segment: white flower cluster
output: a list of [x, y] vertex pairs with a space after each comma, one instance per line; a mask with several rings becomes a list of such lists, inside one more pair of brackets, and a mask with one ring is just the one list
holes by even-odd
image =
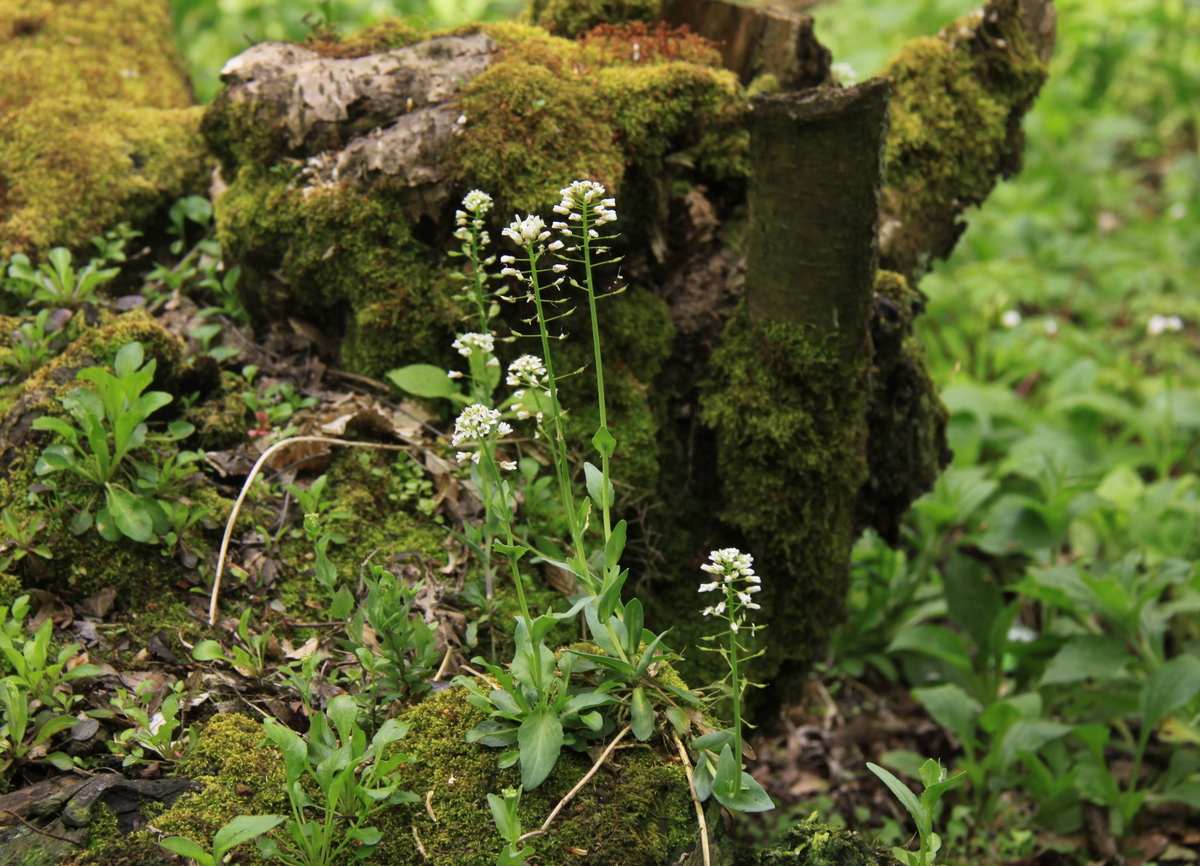
[[540, 241], [545, 241], [550, 237], [550, 233], [545, 229], [545, 224], [541, 217], [536, 215], [528, 215], [523, 221], [514, 214], [514, 221], [501, 232], [522, 247]]
[[[594, 228], [616, 220], [615, 198], [602, 198], [606, 191], [602, 185], [593, 181], [576, 181], [559, 191], [563, 197], [560, 203], [553, 208], [554, 212], [567, 218], [571, 222], [585, 222], [585, 215], [590, 226], [587, 233], [590, 238], [598, 238], [599, 234]], [[575, 237], [575, 231], [567, 222], [555, 221], [551, 227], [567, 237]], [[567, 251], [574, 251], [578, 247], [569, 247]]]
[[463, 209], [455, 211], [456, 229], [453, 237], [466, 241], [471, 240], [471, 227], [479, 231], [479, 241], [481, 248], [491, 242], [488, 232], [482, 230], [484, 222], [483, 217], [492, 206], [493, 202], [489, 195], [479, 190], [473, 190], [462, 199]]
[[472, 332], [459, 335], [456, 340], [452, 343], [452, 347], [457, 350], [459, 354], [465, 357], [471, 357], [476, 349], [488, 354], [494, 353], [494, 339], [492, 335]]
[[1167, 331], [1179, 331], [1183, 329], [1183, 322], [1181, 318], [1177, 316], [1166, 316], [1155, 314], [1150, 319], [1147, 326], [1147, 332], [1150, 336], [1157, 337]]
[[[472, 404], [464, 409], [456, 419], [454, 433], [451, 443], [454, 448], [469, 444], [484, 445], [492, 435], [504, 436], [512, 432], [511, 426], [500, 420], [501, 413], [482, 404]], [[479, 464], [481, 452], [459, 451], [456, 456], [461, 463], [469, 459]], [[515, 462], [507, 461], [500, 464], [502, 468], [511, 470], [516, 468]]]
[[511, 363], [509, 367], [506, 382], [510, 387], [531, 388], [546, 388], [546, 382], [547, 370], [541, 358], [534, 355], [526, 354], [521, 356]]
[[727, 548], [710, 552], [710, 562], [701, 566], [702, 571], [719, 576], [719, 580], [701, 584], [699, 593], [724, 590], [726, 599], [701, 611], [704, 616], [720, 616], [729, 620], [731, 630], [736, 633], [744, 622], [744, 610], [758, 610], [761, 606], [754, 602], [752, 596], [761, 590], [761, 581], [752, 568], [753, 557], [735, 548]]

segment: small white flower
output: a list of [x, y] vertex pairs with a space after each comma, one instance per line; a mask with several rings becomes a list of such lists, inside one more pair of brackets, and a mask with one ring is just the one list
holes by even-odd
[[1045, 333], [1050, 336], [1054, 336], [1058, 334], [1059, 330], [1059, 322], [1053, 318], [1045, 319], [1044, 326]]
[[555, 240], [547, 246], [547, 250], [556, 251], [560, 249], [564, 246], [563, 242], [560, 240]]
[[486, 353], [492, 353], [494, 349], [494, 338], [489, 334], [473, 332], [459, 335], [452, 345], [463, 357], [470, 357], [476, 348]]
[[705, 583], [700, 586], [698, 591], [702, 593], [715, 590], [721, 585], [717, 582], [710, 583]]
[[1150, 318], [1147, 327], [1147, 332], [1150, 336], [1157, 337], [1167, 331], [1180, 331], [1183, 327], [1183, 323], [1181, 318], [1177, 316], [1165, 316], [1156, 314]]
[[467, 462], [466, 461], [473, 458], [474, 456], [473, 452], [461, 451], [456, 453], [456, 458], [459, 463]]
[[505, 255], [500, 257], [500, 262], [503, 264], [512, 264], [516, 262], [515, 257], [510, 255]]
[[502, 469], [508, 471], [512, 471], [517, 469], [517, 463], [514, 461], [501, 461], [499, 464]]
[[545, 231], [545, 224], [541, 217], [536, 215], [529, 215], [523, 221], [514, 214], [514, 221], [502, 233], [519, 245], [526, 246], [549, 236]]
[[1011, 329], [1017, 327], [1023, 319], [1019, 311], [1013, 309], [1005, 312], [1001, 317], [1001, 322], [1004, 327]]
[[485, 366], [491, 367], [492, 366], [500, 366], [500, 360], [494, 356], [487, 361]]
[[[512, 387], [519, 386], [523, 387], [540, 388], [544, 387], [547, 370], [541, 358], [535, 355], [525, 354], [514, 361], [509, 365], [506, 383]], [[524, 395], [523, 389], [514, 395], [519, 399], [523, 399]]]
[[858, 74], [850, 64], [842, 62], [831, 65], [830, 72], [837, 78], [838, 82], [846, 86], [854, 86], [858, 81]]
[[736, 621], [730, 621], [730, 630], [736, 634], [739, 630], [739, 623]]
[[465, 125], [468, 119], [465, 114], [460, 114], [456, 121], [457, 125]]
[[480, 404], [473, 404], [463, 409], [457, 419], [451, 444], [456, 447], [468, 442], [481, 442], [494, 433], [504, 434], [512, 431], [510, 426], [500, 421], [500, 412]]
[[492, 207], [493, 203], [491, 196], [477, 189], [468, 193], [462, 201], [463, 207], [468, 211], [474, 212], [476, 216], [480, 216], [487, 212]]
[[461, 372], [452, 370], [447, 373], [447, 377], [451, 379], [457, 379], [462, 378], [464, 374]]
[[560, 273], [567, 270], [567, 266], [564, 264], [556, 264], [552, 266], [552, 271], [556, 273]]

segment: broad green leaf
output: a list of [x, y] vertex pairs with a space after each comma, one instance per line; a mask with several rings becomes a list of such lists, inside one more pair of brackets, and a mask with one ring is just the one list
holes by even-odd
[[702, 752], [699, 757], [693, 770], [693, 786], [698, 799], [702, 802], [706, 801], [712, 793], [713, 782], [714, 778], [712, 766], [707, 752]]
[[236, 817], [216, 832], [213, 838], [213, 852], [218, 861], [228, 851], [236, 846], [266, 833], [287, 819], [281, 815], [243, 815]]
[[444, 369], [429, 364], [415, 364], [387, 372], [386, 376], [403, 391], [420, 397], [433, 398], [444, 398], [459, 394], [459, 389]]
[[761, 812], [773, 809], [775, 805], [768, 794], [751, 775], [742, 771], [739, 790], [731, 796], [722, 794], [714, 787], [713, 792], [719, 802], [728, 808], [747, 813]]
[[144, 349], [140, 342], [135, 341], [124, 345], [117, 353], [114, 364], [115, 373], [118, 378], [124, 378], [138, 369], [142, 364], [144, 356]]
[[1166, 716], [1184, 706], [1200, 692], [1200, 658], [1193, 656], [1181, 656], [1164, 664], [1152, 675], [1143, 688], [1140, 697], [1140, 706], [1144, 737]]
[[153, 522], [136, 496], [118, 485], [109, 484], [105, 486], [108, 510], [117, 529], [131, 540], [145, 543], [154, 540]]
[[677, 734], [681, 736], [685, 735], [690, 726], [690, 722], [686, 714], [676, 706], [668, 706], [665, 711], [665, 715]]
[[191, 858], [203, 866], [214, 866], [215, 862], [213, 856], [191, 840], [178, 836], [169, 836], [159, 840], [158, 844], [175, 854]]
[[1048, 720], [1023, 718], [1014, 722], [1004, 735], [1000, 748], [1001, 769], [1007, 768], [1020, 752], [1036, 753], [1046, 744], [1071, 732], [1072, 726]]
[[962, 635], [943, 626], [931, 625], [923, 625], [903, 632], [896, 637], [886, 649], [890, 653], [905, 650], [921, 652], [941, 659], [969, 674], [972, 670], [970, 649]]
[[1091, 678], [1099, 682], [1128, 676], [1127, 666], [1132, 658], [1121, 638], [1098, 635], [1082, 635], [1071, 638], [1047, 664], [1041, 680], [1042, 685], [1077, 682]]
[[951, 554], [943, 570], [944, 591], [948, 612], [953, 620], [969, 635], [973, 637], [986, 657], [992, 649], [988, 646], [993, 622], [1004, 607], [1002, 595], [994, 575], [976, 559], [968, 557], [955, 550]]
[[706, 734], [696, 738], [690, 744], [693, 749], [699, 751], [707, 750], [716, 753], [720, 753], [725, 746], [731, 745], [734, 741], [734, 736], [731, 730], [722, 730]]
[[222, 647], [219, 643], [213, 640], [204, 640], [194, 646], [192, 650], [192, 657], [198, 661], [225, 660], [226, 656]]
[[521, 753], [521, 765], [522, 783], [524, 790], [531, 790], [537, 787], [549, 774], [557, 762], [563, 742], [563, 728], [557, 716], [547, 707], [537, 707], [522, 723], [518, 731], [518, 742]]
[[353, 733], [358, 727], [356, 723], [357, 707], [354, 699], [348, 695], [338, 695], [329, 702], [325, 714], [332, 720], [343, 743], [349, 743]]
[[639, 686], [634, 689], [631, 698], [631, 728], [636, 738], [644, 743], [654, 733], [655, 715], [652, 705], [646, 695], [643, 687]]
[[939, 724], [952, 731], [962, 740], [967, 741], [974, 740], [974, 730], [982, 708], [978, 702], [972, 698], [960, 687], [954, 684], [947, 684], [938, 686], [913, 690], [912, 694]]

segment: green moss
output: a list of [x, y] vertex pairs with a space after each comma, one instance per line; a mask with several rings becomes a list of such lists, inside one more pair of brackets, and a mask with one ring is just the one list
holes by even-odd
[[1018, 124], [1012, 121], [1027, 109], [1047, 75], [1023, 29], [1018, 0], [994, 0], [987, 23], [978, 12], [947, 27], [939, 36], [908, 41], [882, 73], [894, 81], [886, 155], [885, 209], [902, 221], [938, 218], [984, 200], [1000, 175], [1009, 176], [1019, 169], [1023, 138]]
[[331, 334], [344, 333], [343, 366], [372, 377], [404, 363], [447, 361], [452, 329], [458, 313], [449, 297], [455, 286], [446, 274], [435, 267], [430, 249], [412, 237], [410, 220], [396, 198], [381, 188], [369, 195], [340, 188], [300, 190], [290, 187], [284, 177], [247, 165], [216, 204], [219, 234], [226, 256], [242, 263], [246, 305], [255, 315], [275, 322], [292, 317], [322, 324]]
[[[424, 864], [428, 866], [492, 866], [503, 843], [492, 822], [485, 795], [519, 785], [519, 769], [500, 770], [497, 765], [501, 750], [466, 743], [465, 735], [483, 715], [466, 702], [463, 691], [453, 688], [428, 699], [403, 716], [413, 726], [399, 748], [414, 759], [402, 769], [401, 786], [427, 800], [438, 819], [434, 822], [422, 806], [401, 807], [380, 824], [385, 839], [376, 858], [396, 866]], [[618, 866], [665, 864], [672, 852], [692, 842], [696, 821], [683, 770], [666, 755], [660, 754], [652, 744], [617, 750], [611, 769], [597, 773], [543, 836], [531, 841], [537, 849], [539, 862], [548, 866], [585, 862]], [[591, 766], [590, 758], [566, 750], [546, 783], [522, 797], [521, 818], [526, 831], [538, 827], [556, 803]], [[414, 828], [428, 857], [421, 856], [414, 839]]]
[[764, 580], [761, 601], [767, 631], [766, 656], [753, 666], [757, 677], [785, 689], [789, 678], [802, 676], [823, 646], [842, 609], [848, 552], [856, 534], [854, 515], [855, 494], [866, 476], [864, 411], [866, 363], [847, 366], [832, 348], [790, 323], [752, 321], [742, 304], [727, 325], [722, 346], [713, 355], [702, 401], [702, 421], [716, 431], [718, 468], [723, 490], [722, 520], [742, 534]]
[[662, 0], [530, 0], [522, 14], [522, 20], [540, 26], [557, 35], [569, 38], [577, 36], [599, 25], [623, 23], [632, 21], [654, 22], [658, 17]]
[[276, 748], [266, 744], [261, 721], [237, 714], [221, 714], [211, 718], [202, 728], [195, 745], [178, 767], [178, 773], [205, 785], [202, 791], [184, 796], [155, 820], [155, 827], [163, 832], [181, 835], [205, 845], [211, 844], [212, 835], [231, 819], [242, 814], [288, 814], [290, 809], [284, 789], [286, 780], [281, 758]]
[[876, 304], [872, 322], [873, 362], [872, 385], [867, 407], [869, 476], [859, 495], [859, 526], [873, 526], [888, 543], [898, 544], [901, 518], [915, 499], [930, 489], [952, 456], [946, 438], [948, 413], [929, 374], [923, 348], [913, 329], [913, 319], [923, 308], [924, 296], [909, 287], [903, 276], [882, 270], [875, 281]]
[[253, 425], [253, 418], [241, 394], [250, 388], [241, 377], [225, 370], [220, 377], [221, 389], [208, 399], [189, 408], [183, 418], [195, 426], [197, 439], [196, 446], [202, 450], [215, 451], [231, 448], [244, 441]]
[[[627, 191], [622, 185], [632, 172], [654, 188], [661, 176], [674, 170], [662, 163], [663, 156], [673, 153], [676, 165], [691, 164], [717, 179], [746, 177], [748, 139], [741, 122], [745, 96], [734, 74], [721, 69], [710, 44], [684, 33], [613, 28], [602, 38], [573, 42], [547, 35], [543, 30], [515, 25], [484, 27], [502, 49], [490, 67], [464, 87], [459, 104], [469, 121], [449, 147], [448, 159], [463, 187], [474, 186], [494, 193], [499, 212], [544, 212], [557, 201], [557, 191], [570, 182], [584, 177], [602, 182], [613, 195], [623, 198], [623, 213], [639, 213], [638, 200], [654, 197], [647, 190]], [[645, 46], [636, 57], [628, 49], [640, 39]]]
[[732, 866], [877, 866], [896, 863], [895, 859], [882, 847], [872, 845], [857, 833], [846, 829], [811, 821], [803, 821], [789, 829], [783, 838], [765, 849], [747, 849], [736, 852]]
[[201, 190], [207, 170], [204, 144], [198, 133], [200, 113], [193, 108], [188, 80], [174, 40], [166, 2], [159, 0], [97, 0], [67, 4], [36, 0], [17, 0], [0, 11], [0, 110], [0, 244], [0, 256], [56, 245], [79, 246], [123, 219], [141, 220], [170, 199]]

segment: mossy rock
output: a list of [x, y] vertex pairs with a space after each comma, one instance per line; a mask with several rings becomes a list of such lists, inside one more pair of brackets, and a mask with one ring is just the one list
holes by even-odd
[[88, 0], [68, 4], [37, 0], [14, 0], [0, 14], [0, 100], [0, 256], [43, 250], [55, 245], [79, 247], [122, 220], [140, 221], [180, 196], [201, 191], [208, 173], [207, 149], [199, 133], [201, 110], [192, 107], [190, 84], [176, 45], [166, 0]]
[[737, 852], [733, 859], [733, 866], [892, 866], [898, 862], [886, 849], [870, 844], [856, 832], [809, 820], [796, 824], [777, 842], [763, 849], [750, 849]]

